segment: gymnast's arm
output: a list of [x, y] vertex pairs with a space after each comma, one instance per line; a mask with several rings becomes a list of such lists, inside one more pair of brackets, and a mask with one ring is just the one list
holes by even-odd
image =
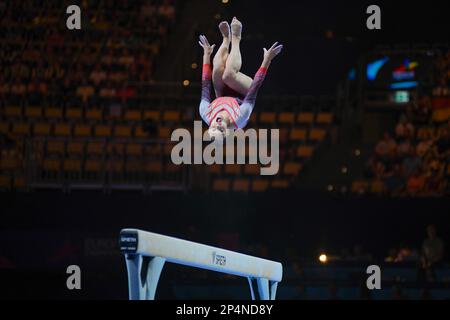
[[265, 78], [268, 69], [270, 65], [272, 60], [280, 53], [283, 47], [281, 44], [277, 46], [277, 42], [268, 50], [264, 48], [264, 58], [262, 63], [255, 75], [249, 90], [241, 106], [241, 114], [244, 119], [248, 119], [250, 116], [253, 109], [258, 91], [262, 84]]
[[211, 102], [211, 94], [212, 78], [211, 59], [211, 55], [214, 49], [215, 45], [210, 45], [208, 41], [205, 36], [201, 35], [199, 43], [204, 50], [203, 60], [202, 75], [202, 86], [201, 101], [199, 107], [199, 112], [202, 118], [205, 122], [209, 124], [208, 120], [206, 116], [206, 112], [207, 108]]

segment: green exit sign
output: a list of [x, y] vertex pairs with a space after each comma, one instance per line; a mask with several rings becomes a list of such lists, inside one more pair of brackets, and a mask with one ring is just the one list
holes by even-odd
[[408, 91], [396, 91], [394, 94], [394, 101], [397, 103], [408, 103], [410, 100], [410, 95]]

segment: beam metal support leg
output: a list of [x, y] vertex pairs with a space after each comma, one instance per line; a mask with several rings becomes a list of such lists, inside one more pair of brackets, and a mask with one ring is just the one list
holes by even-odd
[[258, 292], [259, 294], [260, 300], [270, 300], [269, 291], [269, 283], [268, 279], [260, 278], [259, 278], [255, 281], [257, 281]]
[[128, 277], [129, 299], [132, 300], [145, 300], [154, 299], [157, 286], [161, 272], [165, 262], [165, 259], [160, 257], [143, 257], [140, 255], [127, 254], [125, 255]]

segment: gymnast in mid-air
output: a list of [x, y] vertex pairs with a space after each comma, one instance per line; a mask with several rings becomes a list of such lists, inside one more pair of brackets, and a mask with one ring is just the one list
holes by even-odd
[[[281, 52], [283, 47], [276, 42], [269, 49], [263, 48], [264, 53], [262, 64], [256, 73], [254, 79], [240, 72], [242, 61], [240, 47], [242, 24], [235, 16], [230, 25], [225, 20], [218, 25], [223, 38], [222, 43], [214, 57], [213, 65], [211, 69], [211, 58], [215, 45], [210, 45], [206, 37], [201, 34], [199, 44], [203, 48], [202, 93], [199, 109], [202, 119], [209, 125], [208, 133], [213, 140], [223, 139], [233, 130], [245, 127], [250, 117], [255, 104], [257, 93], [264, 79], [271, 61]], [[211, 102], [211, 81], [217, 98]], [[231, 52], [229, 49], [231, 43]]]

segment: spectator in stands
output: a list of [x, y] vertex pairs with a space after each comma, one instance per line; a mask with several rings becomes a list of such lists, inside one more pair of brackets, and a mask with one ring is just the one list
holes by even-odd
[[409, 196], [413, 196], [413, 197], [421, 194], [424, 189], [425, 183], [425, 177], [422, 173], [420, 169], [418, 169], [408, 178], [407, 185], [407, 195]]
[[395, 133], [397, 138], [404, 139], [409, 138], [414, 136], [414, 126], [407, 120], [406, 115], [402, 115], [395, 129]]
[[405, 177], [408, 177], [421, 168], [422, 162], [421, 158], [417, 156], [416, 150], [414, 146], [411, 146], [409, 150], [408, 156], [404, 159], [402, 164], [403, 166], [403, 173]]
[[110, 48], [107, 52], [107, 53], [102, 56], [100, 60], [101, 64], [107, 67], [108, 67], [114, 64], [116, 59], [115, 60], [114, 53], [113, 49]]
[[448, 126], [444, 127], [442, 131], [440, 136], [436, 142], [436, 147], [438, 155], [438, 158], [442, 161], [450, 162], [450, 131]]
[[383, 181], [386, 189], [386, 192], [390, 195], [395, 196], [399, 195], [403, 192], [404, 188], [406, 182], [400, 165], [398, 164], [394, 164], [391, 169], [384, 173], [384, 177]]
[[112, 101], [116, 96], [116, 90], [113, 86], [111, 81], [108, 81], [106, 85], [106, 87], [101, 88], [99, 92], [100, 101], [101, 101], [103, 105], [105, 105]]
[[429, 96], [424, 96], [419, 99], [418, 102], [414, 101], [410, 106], [411, 106], [410, 111], [410, 118], [414, 123], [425, 124], [429, 122], [429, 119], [432, 113], [432, 105], [431, 100]]
[[397, 157], [398, 155], [399, 159], [402, 159], [409, 154], [411, 147], [413, 147], [412, 141], [408, 138], [404, 138], [398, 145], [397, 152]]
[[158, 9], [158, 14], [165, 17], [170, 21], [173, 21], [175, 18], [175, 9], [171, 2], [171, 0], [164, 0], [162, 4]]
[[80, 97], [83, 103], [87, 103], [92, 96], [93, 96], [95, 92], [93, 86], [88, 83], [87, 80], [83, 79], [82, 82], [82, 84], [77, 88], [76, 92], [76, 96]]
[[418, 143], [416, 149], [416, 154], [421, 158], [423, 158], [427, 153], [430, 149], [433, 144], [433, 142], [430, 138], [429, 140], [423, 140]]
[[396, 151], [397, 145], [395, 141], [388, 132], [385, 132], [382, 140], [380, 140], [377, 144], [375, 148], [375, 152], [378, 157], [383, 161], [386, 161], [390, 159], [394, 156]]
[[21, 81], [18, 77], [12, 85], [10, 91], [13, 99], [13, 103], [15, 104], [19, 104], [20, 99], [25, 95], [26, 91], [26, 87]]
[[420, 255], [418, 251], [417, 250], [406, 245], [400, 244], [398, 251], [397, 249], [397, 254], [394, 260], [394, 262], [398, 263], [401, 262], [415, 262], [419, 261], [420, 257]]
[[97, 88], [100, 84], [101, 83], [106, 80], [107, 76], [106, 72], [102, 69], [100, 64], [96, 64], [95, 68], [91, 73], [89, 77], [89, 81], [90, 79]]
[[432, 281], [436, 280], [434, 269], [437, 266], [442, 262], [444, 255], [444, 244], [442, 240], [437, 236], [437, 230], [435, 225], [431, 224], [426, 227], [427, 236], [422, 245], [421, 268], [420, 267], [419, 278], [420, 280], [425, 279], [428, 281]]
[[156, 12], [156, 6], [154, 5], [152, 1], [147, 0], [147, 1], [144, 2], [141, 7], [140, 14], [142, 17], [146, 18], [154, 16]]
[[131, 55], [128, 49], [124, 48], [121, 55], [118, 59], [118, 64], [128, 67], [133, 64], [135, 60], [134, 58], [135, 57]]
[[136, 93], [134, 88], [128, 85], [129, 84], [125, 82], [122, 87], [122, 88], [119, 89], [116, 94], [117, 98], [124, 104], [125, 104], [131, 99], [135, 97]]

